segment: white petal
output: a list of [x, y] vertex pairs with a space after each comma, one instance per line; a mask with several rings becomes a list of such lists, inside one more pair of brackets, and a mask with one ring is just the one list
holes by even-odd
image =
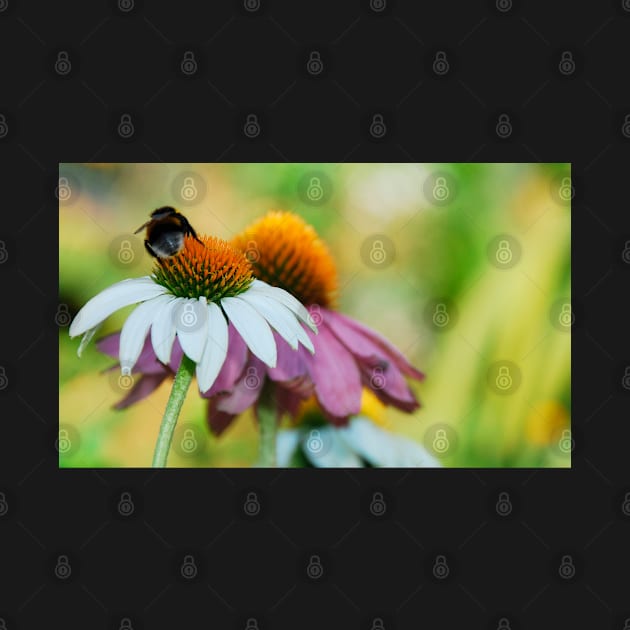
[[135, 365], [141, 352], [150, 327], [156, 314], [164, 303], [169, 299], [169, 296], [160, 296], [140, 304], [129, 316], [122, 327], [120, 338], [119, 358], [122, 374], [130, 374]]
[[314, 348], [312, 343], [299, 322], [291, 311], [281, 303], [270, 297], [259, 293], [251, 292], [245, 292], [239, 297], [247, 302], [254, 307], [257, 312], [264, 317], [267, 321], [278, 333], [293, 349], [297, 349], [299, 341], [312, 353], [314, 353]]
[[323, 445], [321, 451], [317, 452], [308, 447], [312, 432], [307, 433], [303, 439], [303, 445], [302, 449], [306, 457], [312, 465], [319, 468], [348, 467], [361, 467], [362, 465], [360, 458], [352, 452], [352, 451], [339, 435], [337, 429], [329, 426], [324, 427], [319, 430], [320, 437]]
[[374, 466], [385, 467], [441, 467], [439, 461], [431, 455], [419, 444], [408, 438], [393, 434], [377, 426], [370, 420], [360, 415], [351, 420], [348, 426], [338, 429], [340, 436], [357, 453], [364, 459]]
[[208, 303], [208, 322], [207, 339], [206, 346], [200, 361], [197, 365], [196, 373], [200, 392], [205, 393], [214, 383], [219, 372], [225, 361], [228, 349], [228, 327], [224, 316], [219, 307], [213, 303]]
[[278, 433], [276, 443], [276, 458], [278, 467], [288, 467], [299, 444], [300, 438], [300, 431], [296, 429], [291, 430], [283, 430]]
[[98, 325], [88, 330], [83, 336], [78, 349], [77, 352], [78, 357], [81, 357], [83, 352], [85, 348], [93, 338], [95, 334], [101, 326], [99, 323]]
[[151, 339], [153, 348], [158, 360], [165, 364], [169, 363], [176, 332], [176, 328], [173, 319], [173, 313], [176, 306], [180, 302], [181, 298], [176, 298], [169, 295], [169, 299], [156, 314], [154, 318], [151, 330]]
[[254, 280], [249, 291], [256, 291], [272, 297], [283, 304], [308, 326], [313, 332], [317, 333], [317, 327], [312, 320], [308, 311], [295, 297], [285, 290], [278, 287], [274, 287], [260, 280]]
[[250, 304], [238, 297], [229, 297], [221, 299], [221, 306], [253, 354], [269, 366], [275, 368], [277, 359], [276, 345], [270, 328], [266, 321]]
[[71, 324], [69, 331], [70, 337], [74, 337], [83, 333], [96, 326], [116, 311], [123, 307], [150, 299], [167, 292], [167, 289], [153, 281], [149, 276], [139, 278], [123, 280], [107, 288], [89, 300], [77, 314]]
[[200, 361], [205, 347], [208, 335], [207, 323], [208, 315], [207, 304], [205, 300], [181, 299], [173, 312], [177, 335], [184, 353], [197, 364]]

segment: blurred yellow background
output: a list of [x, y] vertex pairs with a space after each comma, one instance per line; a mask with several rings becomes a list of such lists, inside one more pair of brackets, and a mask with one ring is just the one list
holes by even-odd
[[[570, 216], [572, 191], [569, 164], [227, 164], [61, 164], [59, 186], [60, 300], [73, 316], [89, 298], [118, 280], [150, 274], [153, 262], [143, 249], [143, 234], [132, 234], [157, 206], [172, 205], [184, 213], [198, 232], [230, 239], [253, 220], [273, 209], [292, 210], [314, 226], [330, 248], [338, 266], [340, 281], [339, 309], [388, 337], [427, 377], [423, 383], [411, 383], [423, 406], [411, 415], [387, 408], [383, 422], [388, 429], [414, 439], [439, 455], [446, 467], [570, 467], [570, 371], [571, 327]], [[59, 344], [60, 378], [60, 465], [66, 467], [148, 467], [172, 381], [167, 381], [152, 396], [123, 412], [110, 407], [124, 395], [115, 372], [102, 372], [114, 363], [91, 344], [80, 359], [75, 355], [80, 340], [68, 338], [67, 322], [61, 321]], [[169, 466], [252, 466], [257, 456], [257, 431], [250, 414], [244, 414], [219, 439], [210, 435], [205, 424], [205, 404], [192, 386], [182, 411], [169, 461]], [[131, 307], [109, 317], [98, 336], [119, 330]]]

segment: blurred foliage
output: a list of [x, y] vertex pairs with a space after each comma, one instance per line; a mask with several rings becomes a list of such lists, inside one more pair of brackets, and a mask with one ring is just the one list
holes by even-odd
[[[60, 195], [60, 302], [69, 305], [72, 315], [93, 295], [120, 279], [149, 274], [153, 263], [142, 247], [142, 234], [132, 234], [154, 208], [164, 205], [178, 206], [198, 231], [228, 239], [270, 209], [293, 210], [314, 226], [331, 248], [340, 272], [340, 309], [388, 337], [428, 376], [424, 382], [411, 384], [423, 407], [411, 416], [388, 408], [379, 423], [430, 447], [438, 426], [446, 431], [450, 447], [439, 456], [446, 467], [570, 467], [570, 453], [566, 446], [570, 433], [570, 329], [557, 324], [562, 304], [570, 302], [570, 205], [558, 196], [558, 189], [570, 176], [569, 164], [63, 164], [59, 175], [66, 179], [70, 195]], [[80, 360], [75, 353], [80, 340], [70, 340], [64, 327], [59, 338], [60, 382], [60, 424], [67, 448], [60, 449], [60, 465], [72, 467], [149, 466], [170, 383], [166, 382], [150, 398], [122, 412], [111, 408], [123, 395], [115, 372], [104, 372], [113, 362], [90, 345]], [[250, 413], [243, 414], [219, 439], [210, 436], [205, 424], [205, 405], [192, 388], [184, 406], [175, 440], [193, 439], [195, 449], [173, 448], [169, 466], [249, 466], [256, 460], [257, 434]], [[515, 265], [505, 270], [492, 264], [491, 242], [506, 234], [517, 241], [521, 250]], [[507, 395], [492, 386], [494, 362], [507, 360], [518, 366], [519, 385]], [[366, 264], [361, 245], [376, 234], [388, 236], [388, 264], [379, 268]], [[448, 203], [435, 204], [429, 192], [436, 173], [444, 174], [450, 188]], [[199, 183], [194, 203], [181, 200], [182, 180], [187, 175]], [[99, 335], [118, 330], [132, 306], [108, 318]], [[304, 192], [313, 176], [323, 184], [324, 196], [314, 204]], [[432, 321], [437, 302], [447, 304], [450, 324], [441, 328]], [[122, 240], [132, 243], [132, 262], [122, 265], [118, 256]]]

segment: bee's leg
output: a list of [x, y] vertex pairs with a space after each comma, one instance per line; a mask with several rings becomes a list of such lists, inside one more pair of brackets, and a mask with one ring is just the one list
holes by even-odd
[[144, 242], [145, 248], [149, 254], [153, 257], [157, 258], [158, 256], [153, 249], [150, 244], [148, 240], [145, 240]]
[[201, 244], [205, 245], [198, 237], [195, 230], [185, 217], [182, 217], [182, 222], [185, 232], [185, 233], [190, 235]]

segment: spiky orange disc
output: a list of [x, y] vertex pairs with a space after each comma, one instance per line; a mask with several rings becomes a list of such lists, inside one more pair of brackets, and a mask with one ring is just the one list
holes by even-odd
[[335, 263], [328, 249], [312, 227], [300, 217], [290, 212], [273, 211], [250, 225], [243, 232], [232, 239], [231, 244], [243, 251], [252, 265], [255, 277], [271, 285], [285, 289], [306, 305], [316, 304], [328, 307], [334, 300], [338, 285]]
[[217, 301], [224, 297], [232, 297], [245, 291], [253, 281], [252, 268], [244, 254], [224, 240], [215, 237], [199, 236], [200, 242], [191, 236], [185, 236], [183, 249], [176, 256], [156, 260], [156, 266], [153, 273], [155, 281], [167, 288], [176, 297], [197, 298], [204, 296], [209, 301]]

